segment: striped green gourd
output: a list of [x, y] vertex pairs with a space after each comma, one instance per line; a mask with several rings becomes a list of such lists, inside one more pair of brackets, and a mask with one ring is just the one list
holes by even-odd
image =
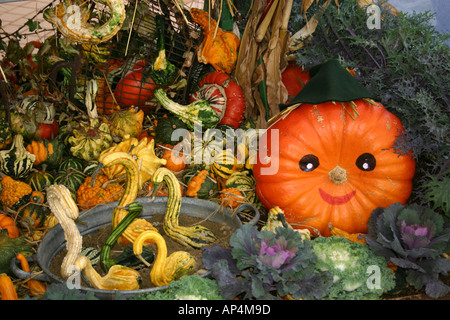
[[236, 166], [237, 165], [237, 161], [235, 156], [231, 149], [226, 149], [221, 152], [215, 156], [214, 160], [211, 166], [211, 171], [217, 176], [222, 178], [227, 179], [230, 175], [238, 170]]
[[206, 100], [197, 100], [193, 102], [188, 105], [182, 105], [177, 103], [169, 98], [166, 93], [162, 88], [157, 88], [154, 93], [154, 96], [163, 107], [175, 115], [186, 124], [189, 130], [194, 130], [194, 124], [197, 122], [201, 122], [202, 128], [204, 130], [216, 127], [220, 120], [216, 112], [215, 111]]
[[58, 167], [58, 171], [67, 171], [69, 168], [74, 170], [82, 172], [84, 168], [84, 163], [82, 159], [71, 157], [65, 157], [61, 162]]
[[68, 171], [59, 171], [55, 176], [54, 183], [57, 184], [61, 184], [65, 186], [71, 192], [72, 196], [76, 199], [76, 193], [78, 189], [83, 183], [85, 179], [85, 175], [81, 172], [69, 169]]
[[233, 172], [225, 182], [225, 188], [235, 188], [239, 190], [243, 194], [247, 201], [255, 205], [258, 201], [257, 195], [255, 190], [255, 186], [256, 182], [252, 175], [249, 171], [245, 170], [246, 171], [241, 171]]
[[33, 190], [38, 191], [42, 191], [47, 187], [53, 184], [55, 179], [53, 174], [49, 172], [48, 173], [45, 169], [41, 170], [32, 169], [30, 173], [27, 177], [25, 181], [26, 182], [31, 186]]
[[[111, 232], [105, 242], [102, 246], [100, 253], [100, 265], [104, 272], [108, 272], [110, 268], [114, 265], [118, 265], [127, 266], [139, 264], [140, 260], [133, 254], [132, 246], [126, 251], [124, 250], [120, 256], [115, 259], [110, 258], [111, 251], [118, 239], [126, 228], [131, 224], [131, 222], [141, 214], [143, 207], [141, 203], [137, 202], [133, 202], [126, 206], [128, 213]], [[148, 247], [145, 253], [145, 257], [147, 261], [152, 261], [154, 258], [154, 254]]]
[[202, 225], [198, 225], [187, 227], [179, 225], [179, 219], [182, 197], [178, 180], [171, 170], [160, 166], [155, 172], [152, 178], [152, 182], [156, 191], [159, 184], [165, 182], [168, 190], [168, 197], [165, 215], [164, 214], [163, 226], [164, 232], [175, 241], [183, 245], [195, 248], [200, 248], [203, 246], [216, 242], [216, 237], [212, 231]]

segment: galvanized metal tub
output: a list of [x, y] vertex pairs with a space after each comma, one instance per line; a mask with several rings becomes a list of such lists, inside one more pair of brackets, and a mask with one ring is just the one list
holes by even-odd
[[[63, 230], [59, 224], [50, 230], [44, 237], [38, 246], [36, 255], [31, 258], [37, 261], [43, 273], [35, 275], [33, 273], [25, 272], [19, 268], [17, 259], [12, 259], [11, 264], [11, 271], [19, 278], [26, 279], [34, 275], [33, 279], [43, 281], [58, 283], [65, 283], [67, 282], [58, 275], [53, 274], [50, 270], [50, 265], [52, 261], [59, 252], [65, 248], [66, 244]], [[206, 218], [210, 221], [227, 225], [233, 230], [240, 228], [242, 223], [237, 214], [226, 208], [221, 207], [217, 204], [211, 201], [193, 198], [183, 197], [180, 213], [199, 218]], [[98, 231], [102, 227], [107, 226], [111, 224], [113, 209], [117, 206], [117, 202], [113, 202], [105, 205], [99, 206], [90, 210], [80, 218], [82, 222], [77, 225], [82, 236]], [[106, 300], [113, 299], [118, 294], [123, 298], [130, 298], [140, 293], [151, 292], [164, 289], [168, 286], [135, 290], [102, 290], [89, 287], [81, 286], [80, 290], [86, 292], [93, 292], [97, 298]], [[143, 205], [143, 210], [139, 218], [148, 219], [155, 214], [164, 214], [167, 202], [167, 197], [156, 197], [153, 201], [150, 197], [135, 199]], [[254, 224], [259, 220], [259, 212], [255, 207], [250, 204], [242, 204], [236, 211], [250, 210], [254, 212], [254, 218], [247, 223]], [[210, 272], [207, 272], [201, 275], [205, 277], [210, 276]]]

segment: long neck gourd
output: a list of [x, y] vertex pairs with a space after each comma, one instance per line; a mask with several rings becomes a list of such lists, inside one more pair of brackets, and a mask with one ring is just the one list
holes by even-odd
[[[126, 183], [123, 194], [117, 205], [113, 212], [112, 225], [115, 229], [122, 219], [126, 216], [128, 212], [125, 207], [135, 201], [140, 183], [140, 178], [138, 165], [133, 156], [125, 152], [115, 152], [106, 155], [102, 160], [103, 166], [107, 167], [119, 164], [123, 165], [127, 173]], [[151, 223], [144, 219], [134, 219], [130, 224], [123, 232], [120, 239], [123, 237], [126, 242], [133, 243], [136, 238], [142, 231], [149, 230], [157, 230]]]
[[196, 122], [201, 122], [202, 127], [203, 129], [212, 128], [216, 127], [220, 120], [220, 119], [216, 112], [206, 100], [196, 100], [188, 105], [182, 105], [172, 100], [168, 97], [166, 92], [162, 88], [157, 88], [154, 93], [155, 97], [158, 101], [164, 108], [172, 113], [181, 120], [185, 123], [190, 130], [195, 130], [194, 126]]
[[103, 245], [100, 252], [100, 264], [103, 271], [108, 272], [111, 267], [116, 264], [115, 260], [110, 258], [110, 253], [112, 248], [115, 244], [120, 236], [124, 231], [136, 217], [140, 215], [142, 211], [142, 204], [138, 202], [134, 202], [127, 206], [128, 213], [112, 231]]
[[82, 270], [93, 287], [97, 289], [110, 290], [135, 290], [140, 289], [141, 281], [139, 272], [131, 268], [119, 265], [115, 265], [110, 268], [107, 274], [103, 277], [94, 269], [89, 258], [85, 256], [79, 256], [75, 264], [79, 268], [80, 272]]
[[47, 202], [53, 215], [56, 217], [64, 232], [64, 236], [66, 241], [66, 246], [67, 252], [63, 260], [61, 267], [61, 276], [66, 279], [73, 274], [75, 262], [82, 250], [82, 237], [74, 221], [79, 217], [79, 210], [71, 195], [69, 190], [64, 185], [54, 184], [47, 188]]
[[149, 267], [151, 267], [149, 263], [145, 261], [142, 257], [143, 246], [146, 241], [151, 241], [155, 243], [157, 247], [157, 255], [152, 267], [150, 274], [151, 282], [157, 287], [166, 285], [184, 275], [188, 272], [194, 269], [196, 262], [192, 255], [184, 251], [178, 251], [174, 252], [169, 256], [167, 258], [167, 248], [166, 243], [162, 235], [154, 231], [145, 231], [139, 235], [133, 244], [133, 250], [135, 255], [140, 259]]
[[163, 228], [166, 234], [171, 238], [183, 245], [195, 248], [200, 248], [205, 245], [208, 245], [215, 242], [216, 238], [213, 232], [204, 226], [198, 225], [187, 227], [179, 225], [179, 213], [180, 215], [182, 197], [180, 187], [178, 180], [171, 170], [161, 167], [155, 171], [152, 181], [155, 190], [157, 190], [158, 185], [163, 182], [165, 182], [168, 190], [168, 197], [166, 210], [163, 222]]

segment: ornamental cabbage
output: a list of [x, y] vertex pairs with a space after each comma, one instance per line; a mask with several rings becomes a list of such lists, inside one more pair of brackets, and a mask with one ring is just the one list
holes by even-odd
[[205, 268], [210, 269], [218, 284], [220, 292], [225, 299], [233, 299], [241, 294], [243, 299], [278, 299], [289, 294], [295, 299], [320, 299], [326, 296], [332, 283], [332, 276], [327, 272], [317, 271], [315, 267], [316, 257], [312, 251], [309, 240], [303, 240], [299, 233], [290, 228], [278, 227], [275, 232], [266, 230], [258, 231], [256, 227], [246, 224], [234, 232], [230, 239], [231, 248], [223, 248], [217, 245], [211, 248], [203, 248], [202, 260]]
[[383, 256], [398, 267], [405, 271], [407, 283], [417, 289], [425, 288], [425, 293], [432, 298], [439, 298], [450, 292], [450, 287], [439, 280], [439, 275], [447, 275], [450, 271], [450, 260], [443, 257], [443, 253], [450, 252], [450, 224], [445, 222], [441, 215], [429, 208], [423, 207], [416, 204], [406, 205], [396, 203], [386, 208], [378, 208], [373, 211], [368, 223], [368, 232], [366, 239], [368, 246], [378, 255]]
[[311, 241], [313, 251], [317, 257], [316, 269], [322, 271], [329, 271], [333, 276], [333, 284], [330, 289], [328, 299], [333, 300], [350, 300], [373, 299], [379, 299], [383, 293], [392, 289], [395, 287], [395, 276], [392, 271], [388, 268], [386, 260], [382, 257], [377, 256], [365, 245], [361, 243], [354, 243], [342, 237], [334, 236], [329, 237], [318, 237]]
[[134, 300], [223, 300], [222, 296], [220, 295], [216, 281], [208, 278], [197, 275], [186, 275], [175, 281], [170, 282], [166, 289], [150, 292], [141, 293], [132, 298]]

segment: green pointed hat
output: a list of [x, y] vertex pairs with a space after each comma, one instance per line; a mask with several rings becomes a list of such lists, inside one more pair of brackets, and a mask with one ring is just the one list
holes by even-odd
[[301, 103], [318, 104], [323, 103], [328, 101], [345, 102], [353, 101], [366, 98], [376, 100], [367, 89], [344, 68], [340, 64], [337, 60], [333, 59], [312, 68], [311, 67], [310, 73], [311, 79], [289, 104], [280, 104], [280, 109], [282, 110], [292, 105]]

